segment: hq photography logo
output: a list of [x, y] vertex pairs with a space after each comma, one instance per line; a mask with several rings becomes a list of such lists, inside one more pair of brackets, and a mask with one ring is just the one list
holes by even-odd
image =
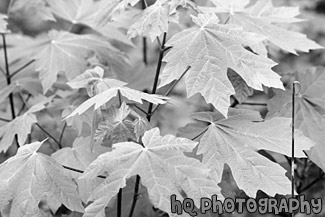
[[254, 213], [257, 212], [261, 214], [274, 213], [272, 214], [287, 213], [297, 212], [308, 214], [314, 213], [315, 214], [319, 214], [322, 210], [322, 200], [321, 198], [306, 200], [304, 195], [302, 195], [297, 198], [283, 198], [279, 200], [272, 198], [264, 198], [256, 200], [252, 198], [245, 199], [243, 198], [238, 198], [234, 199], [230, 198], [226, 198], [222, 201], [217, 199], [217, 195], [212, 195], [211, 198], [200, 198], [200, 209], [198, 210], [195, 205], [193, 199], [189, 198], [185, 198], [182, 202], [176, 198], [176, 194], [172, 194], [170, 198], [171, 206], [171, 212], [178, 215], [182, 215], [183, 212], [187, 213], [191, 216], [197, 216], [199, 211], [200, 213], [204, 214], [210, 211], [213, 213], [223, 214], [224, 213], [231, 213], [235, 212], [242, 213], [246, 211], [250, 213]]

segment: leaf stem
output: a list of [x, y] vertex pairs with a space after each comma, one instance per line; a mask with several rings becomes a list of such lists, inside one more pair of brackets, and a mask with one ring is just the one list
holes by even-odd
[[3, 118], [0, 117], [0, 121], [8, 122], [12, 121], [4, 118]]
[[[167, 35], [166, 31], [163, 36], [163, 40], [160, 48], [159, 57], [157, 66], [155, 76], [152, 90], [152, 94], [154, 94], [156, 93], [158, 84], [160, 71], [161, 70], [163, 55], [164, 57], [166, 39]], [[147, 117], [148, 121], [150, 121], [152, 115], [151, 114], [153, 106], [153, 103], [150, 103], [148, 108]]]
[[[11, 84], [11, 80], [9, 66], [8, 56], [7, 49], [6, 38], [5, 34], [1, 34], [2, 36], [3, 45], [4, 53], [5, 63], [6, 77], [7, 85], [9, 86]], [[15, 109], [13, 93], [10, 93], [9, 96], [10, 106], [11, 110], [12, 120], [16, 118]], [[17, 148], [19, 148], [18, 139], [17, 133], [15, 136], [15, 140]]]
[[[62, 166], [62, 167], [68, 170], [73, 171], [79, 173], [84, 173], [84, 171], [67, 166], [63, 165]], [[96, 176], [99, 178], [106, 179], [106, 177], [101, 175]]]
[[259, 106], [267, 106], [267, 103], [263, 103], [253, 102], [244, 102], [240, 104], [242, 105], [246, 105]]
[[31, 60], [22, 66], [14, 72], [9, 76], [10, 79], [14, 76], [20, 72], [24, 69], [28, 67], [30, 65], [35, 62], [34, 58], [33, 60]]
[[147, 115], [147, 112], [140, 107], [133, 103], [131, 103], [127, 105], [132, 106], [136, 108], [142, 112], [146, 115]]
[[[184, 76], [189, 70], [191, 67], [192, 66], [188, 66], [185, 71], [184, 71], [179, 79], [175, 81], [172, 85], [167, 91], [164, 95], [164, 96], [168, 96], [173, 90], [174, 88]], [[158, 104], [155, 108], [150, 115], [152, 116], [157, 110], [160, 106], [162, 104]]]
[[65, 130], [67, 126], [67, 122], [65, 121], [64, 125], [61, 132], [59, 139], [59, 144], [62, 144], [62, 141]]
[[208, 129], [208, 127], [205, 128], [205, 129], [196, 136], [191, 139], [191, 140], [195, 140], [205, 133]]
[[0, 70], [5, 77], [6, 77], [6, 74], [2, 67], [0, 65]]
[[34, 124], [38, 127], [49, 137], [59, 146], [59, 149], [62, 149], [63, 148], [60, 142], [46, 130], [41, 126], [37, 123]]

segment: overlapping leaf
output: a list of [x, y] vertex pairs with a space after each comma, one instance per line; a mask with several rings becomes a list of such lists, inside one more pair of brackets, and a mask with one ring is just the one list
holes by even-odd
[[182, 198], [182, 192], [194, 200], [196, 205], [199, 207], [200, 198], [204, 197], [208, 197], [219, 192], [219, 188], [216, 183], [210, 170], [205, 168], [199, 161], [193, 158], [186, 157], [183, 152], [190, 152], [198, 143], [182, 138], [177, 138], [171, 135], [162, 136], [161, 138], [158, 127], [145, 132], [142, 140], [144, 147], [139, 144], [131, 142], [113, 144], [113, 151], [101, 155], [86, 169], [85, 174], [80, 178], [93, 178], [100, 174], [104, 173], [108, 175], [104, 183], [95, 190], [90, 200], [95, 200], [92, 204], [86, 208], [86, 217], [90, 211], [93, 215], [103, 212], [104, 208], [114, 195], [116, 195], [120, 188], [124, 187], [127, 179], [135, 175], [140, 175], [143, 184], [148, 190], [149, 197], [154, 206], [165, 211], [173, 216], [170, 210], [170, 196], [174, 194], [179, 198]]
[[89, 90], [90, 96], [95, 95], [83, 103], [68, 116], [67, 118], [71, 117], [77, 114], [81, 114], [93, 106], [95, 110], [104, 105], [114, 98], [119, 94], [126, 99], [142, 104], [142, 100], [150, 102], [154, 104], [164, 104], [168, 98], [163, 96], [149, 94], [126, 87], [126, 83], [122, 82], [118, 80], [106, 78], [102, 78], [103, 74], [99, 67], [95, 68], [96, 69], [86, 71], [85, 73], [77, 77], [72, 81], [68, 84], [72, 87], [80, 88], [84, 86]]
[[34, 16], [38, 17], [43, 20], [56, 21], [56, 20], [53, 15], [49, 8], [46, 5], [46, 4], [44, 0], [34, 0], [30, 1], [18, 0], [11, 0], [10, 3], [8, 11], [9, 14], [18, 12], [17, 13], [21, 12], [21, 10], [30, 10], [32, 11]]
[[129, 28], [128, 33], [129, 37], [134, 37], [138, 35], [149, 35], [152, 41], [153, 41], [163, 33], [168, 31], [168, 22], [174, 20], [170, 18], [169, 13], [169, 5], [167, 0], [157, 0], [154, 4], [145, 9], [144, 11], [139, 18], [135, 19], [138, 20]]
[[262, 90], [262, 84], [269, 87], [284, 88], [280, 80], [280, 76], [270, 69], [276, 64], [271, 60], [265, 57], [253, 54], [244, 48], [243, 45], [253, 45], [264, 40], [265, 38], [252, 33], [243, 32], [241, 27], [220, 25], [218, 18], [214, 15], [205, 15], [199, 14], [199, 17], [193, 17], [193, 21], [199, 26], [184, 30], [176, 34], [167, 42], [167, 46], [173, 47], [163, 59], [167, 63], [161, 76], [161, 81], [160, 86], [164, 86], [176, 79], [179, 79], [188, 66], [192, 66], [185, 76], [185, 80], [188, 98], [198, 93], [202, 94], [206, 101], [214, 105], [222, 114], [226, 116], [230, 102], [230, 96], [236, 93], [227, 76], [227, 67], [235, 70], [249, 86], [255, 89]]
[[7, 32], [7, 21], [4, 19], [7, 19], [7, 16], [3, 14], [0, 14], [0, 33], [4, 33]]
[[58, 72], [64, 72], [69, 81], [87, 69], [88, 60], [91, 56], [95, 56], [102, 61], [106, 61], [111, 70], [121, 73], [124, 72], [125, 65], [127, 65], [125, 57], [122, 53], [115, 48], [105, 39], [94, 35], [76, 35], [71, 33], [52, 30], [49, 34], [50, 40], [44, 47], [41, 52], [35, 55], [36, 63], [36, 70], [40, 72], [39, 76], [43, 86], [44, 92], [46, 92], [53, 84], [57, 79]]
[[152, 42], [163, 33], [168, 31], [169, 22], [173, 22], [178, 23], [178, 14], [176, 10], [178, 6], [191, 8], [197, 10], [196, 4], [194, 2], [187, 0], [157, 0], [156, 2], [145, 9], [140, 15], [140, 16], [135, 18], [136, 22], [129, 28], [128, 33], [129, 37], [134, 37], [139, 35], [142, 36], [150, 36]]
[[36, 152], [42, 144], [42, 142], [37, 142], [23, 146], [18, 149], [18, 153], [13, 157], [9, 159], [0, 165], [0, 211], [9, 210], [9, 217], [18, 217], [33, 216], [41, 217], [42, 215], [38, 205], [40, 201], [44, 196], [51, 197], [63, 204], [71, 210], [83, 212], [83, 207], [77, 192], [77, 186], [71, 179], [67, 177], [66, 171], [53, 159], [45, 155]]
[[208, 12], [225, 13], [229, 15], [228, 23], [240, 25], [246, 31], [257, 33], [266, 36], [268, 41], [274, 44], [282, 49], [291, 53], [296, 54], [296, 51], [300, 51], [307, 52], [312, 49], [318, 49], [323, 47], [310, 40], [303, 34], [296, 32], [287, 30], [278, 26], [277, 24], [290, 23], [300, 21], [302, 21], [295, 16], [299, 15], [299, 7], [274, 7], [271, 0], [263, 0], [257, 1], [249, 7], [245, 8], [250, 1], [244, 0], [246, 1], [234, 0], [230, 1], [220, 0], [211, 0], [216, 6], [216, 8], [200, 8]]
[[36, 104], [33, 106], [26, 112], [24, 114], [17, 117], [13, 120], [5, 124], [0, 127], [0, 152], [6, 152], [11, 145], [14, 140], [14, 139], [17, 134], [18, 142], [19, 146], [23, 146], [27, 138], [28, 134], [30, 134], [32, 125], [35, 123], [37, 123], [37, 119], [35, 114], [34, 113], [41, 110], [45, 108], [44, 104], [47, 104], [53, 98], [49, 98]]
[[82, 24], [87, 26], [109, 38], [112, 39], [124, 42], [126, 44], [132, 45], [132, 43], [127, 39], [126, 35], [119, 30], [120, 28], [125, 29], [127, 26], [122, 25], [118, 23], [112, 21], [112, 16], [117, 9], [116, 9], [119, 5], [119, 0], [111, 0], [107, 1], [103, 0], [98, 1], [90, 0], [70, 0], [72, 1], [61, 0], [55, 1], [47, 0], [48, 3], [53, 14], [74, 24]]
[[135, 130], [132, 121], [125, 119], [130, 115], [131, 110], [124, 102], [121, 107], [117, 108], [114, 106], [110, 107], [104, 114], [105, 120], [99, 123], [94, 136], [95, 144], [100, 144], [104, 143], [104, 145], [108, 145], [110, 146], [115, 143], [124, 142], [131, 140], [135, 141], [136, 137], [134, 132]]
[[[198, 113], [193, 116], [196, 119], [210, 123], [206, 131], [201, 138], [197, 154], [203, 154], [203, 163], [210, 168], [215, 170], [218, 174], [222, 174], [223, 168], [225, 163], [229, 165], [231, 169], [238, 186], [250, 196], [255, 197], [256, 192], [260, 189], [270, 195], [290, 193], [291, 186], [289, 180], [285, 175], [285, 169], [256, 152], [262, 149], [280, 153], [289, 156], [291, 155], [291, 130], [290, 125], [292, 121], [288, 118], [275, 118], [261, 122], [262, 120], [258, 112], [242, 110], [229, 110], [229, 118], [220, 118], [221, 114], [209, 113]], [[296, 139], [295, 152], [295, 157], [306, 157], [302, 150], [309, 150], [314, 143], [306, 137], [305, 138], [299, 130], [295, 132]]]
[[[325, 163], [323, 159], [323, 154], [325, 151], [325, 100], [325, 71], [323, 67], [314, 67], [306, 70], [297, 72], [295, 79], [299, 81], [301, 85], [301, 89], [299, 94], [296, 98], [295, 113], [295, 127], [303, 131], [304, 135], [310, 138], [318, 144], [310, 150], [309, 155], [312, 161], [313, 161], [325, 171]], [[289, 89], [285, 91], [275, 91], [275, 95], [268, 103], [269, 116], [278, 116], [291, 117], [292, 107], [292, 93]], [[297, 85], [297, 91], [299, 91], [299, 85]]]

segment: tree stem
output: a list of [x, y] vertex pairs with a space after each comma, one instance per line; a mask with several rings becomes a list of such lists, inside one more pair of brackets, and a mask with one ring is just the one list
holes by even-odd
[[[159, 79], [159, 76], [162, 64], [162, 60], [164, 55], [165, 50], [165, 46], [167, 34], [166, 31], [163, 36], [163, 41], [162, 41], [160, 49], [158, 62], [155, 75], [152, 91], [152, 94], [154, 94], [156, 93]], [[148, 114], [147, 116], [148, 122], [149, 120], [150, 122], [152, 114], [151, 116], [153, 105], [153, 103], [149, 103], [148, 111], [147, 114]]]

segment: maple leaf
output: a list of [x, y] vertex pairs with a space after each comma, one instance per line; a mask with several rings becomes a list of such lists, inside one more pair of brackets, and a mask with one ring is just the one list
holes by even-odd
[[56, 21], [52, 13], [43, 0], [35, 0], [31, 1], [17, 0], [11, 0], [9, 5], [8, 12], [9, 14], [17, 12], [18, 14], [20, 11], [21, 10], [30, 10], [33, 12], [33, 16], [36, 16], [43, 20], [50, 21]]
[[257, 1], [249, 7], [245, 8], [248, 5], [249, 1], [231, 0], [233, 1], [217, 0], [211, 0], [216, 6], [216, 8], [200, 8], [205, 12], [226, 13], [230, 16], [227, 23], [240, 25], [246, 31], [257, 33], [266, 36], [268, 41], [284, 50], [297, 55], [297, 51], [308, 52], [309, 50], [322, 48], [323, 47], [309, 39], [303, 34], [285, 29], [278, 26], [277, 24], [289, 23], [301, 21], [301, 19], [295, 18], [299, 13], [299, 7], [274, 7], [271, 0], [263, 0]]
[[122, 73], [127, 63], [124, 55], [110, 44], [108, 41], [98, 36], [92, 35], [78, 35], [66, 32], [51, 30], [49, 33], [50, 41], [44, 45], [44, 49], [33, 57], [36, 59], [36, 70], [40, 72], [39, 76], [45, 93], [46, 93], [56, 80], [59, 72], [64, 72], [68, 79], [71, 80], [82, 72], [87, 69], [88, 60], [87, 59], [93, 55], [96, 55], [100, 59], [107, 61], [109, 67], [114, 71]]
[[[72, 147], [65, 147], [59, 150], [52, 154], [52, 157], [59, 163], [63, 165], [71, 167], [77, 169], [82, 170], [86, 169], [91, 162], [97, 158], [97, 156], [109, 150], [108, 148], [100, 147], [96, 147], [96, 149], [91, 150], [90, 146], [91, 142], [91, 138], [89, 137], [77, 137], [74, 141], [72, 145]], [[79, 177], [79, 174], [72, 172], [74, 178], [75, 177]]]
[[84, 209], [79, 198], [76, 185], [72, 180], [68, 178], [64, 168], [53, 159], [43, 154], [35, 152], [39, 149], [43, 142], [35, 142], [19, 148], [17, 154], [0, 165], [0, 196], [0, 211], [7, 209], [9, 210], [9, 217], [42, 216], [41, 212], [38, 206], [43, 196], [51, 196], [71, 210], [82, 212]]
[[171, 135], [161, 136], [158, 128], [153, 128], [152, 130], [146, 131], [142, 139], [144, 147], [139, 144], [131, 142], [127, 142], [114, 144], [112, 151], [101, 155], [85, 170], [84, 174], [81, 178], [93, 178], [102, 173], [109, 174], [104, 182], [93, 193], [89, 200], [94, 200], [94, 202], [86, 208], [85, 216], [91, 212], [93, 214], [103, 212], [103, 210], [112, 197], [118, 193], [119, 189], [124, 187], [127, 179], [138, 174], [141, 177], [142, 183], [148, 190], [149, 198], [154, 206], [165, 211], [173, 216], [170, 210], [170, 196], [174, 194], [179, 198], [182, 198], [182, 192], [185, 192], [186, 196], [192, 198], [197, 206], [199, 207], [200, 198], [205, 197], [211, 197], [211, 195], [219, 192], [220, 190], [214, 179], [214, 175], [210, 170], [205, 168], [197, 159], [186, 157], [183, 152], [190, 152], [198, 143], [184, 138], [178, 138]]
[[6, 152], [11, 145], [16, 135], [17, 135], [18, 139], [18, 142], [19, 146], [23, 146], [27, 138], [28, 134], [30, 134], [32, 125], [35, 123], [37, 123], [37, 119], [34, 113], [39, 111], [45, 108], [45, 104], [49, 103], [52, 99], [54, 97], [49, 97], [32, 106], [29, 110], [24, 113], [24, 114], [17, 117], [11, 121], [6, 123], [0, 127], [0, 152]]
[[117, 40], [129, 45], [134, 45], [127, 38], [119, 29], [125, 29], [125, 27], [119, 23], [112, 21], [112, 17], [118, 6], [119, 2], [118, 0], [111, 0], [107, 1], [103, 0], [98, 1], [92, 0], [70, 0], [72, 1], [61, 0], [55, 1], [47, 0], [48, 3], [52, 12], [59, 17], [70, 22], [75, 25], [80, 24], [85, 25], [102, 34], [106, 37], [112, 39]]
[[145, 35], [149, 35], [151, 39], [151, 41], [153, 41], [163, 33], [168, 31], [168, 24], [170, 21], [177, 22], [175, 18], [172, 17], [174, 16], [170, 16], [170, 7], [167, 0], [157, 0], [154, 4], [146, 8], [140, 15], [140, 17], [134, 19], [137, 21], [129, 28], [128, 33], [129, 37], [134, 37], [138, 35], [142, 36]]
[[227, 76], [227, 67], [236, 71], [250, 87], [258, 90], [262, 90], [262, 84], [269, 87], [284, 88], [280, 80], [280, 76], [270, 69], [276, 64], [271, 60], [265, 57], [253, 54], [244, 48], [242, 44], [249, 45], [255, 44], [265, 39], [265, 38], [252, 33], [243, 32], [241, 27], [220, 25], [218, 19], [215, 15], [199, 14], [198, 17], [192, 17], [193, 21], [199, 26], [184, 30], [176, 34], [167, 42], [167, 46], [173, 47], [163, 59], [167, 63], [162, 73], [160, 87], [165, 85], [180, 77], [188, 66], [192, 66], [185, 76], [187, 94], [188, 98], [198, 93], [202, 94], [206, 101], [213, 104], [222, 114], [226, 116], [230, 102], [230, 96], [236, 93]]
[[[325, 165], [322, 154], [325, 150], [324, 138], [325, 139], [324, 133], [325, 125], [325, 94], [324, 90], [325, 82], [325, 71], [324, 67], [312, 67], [305, 70], [301, 70], [297, 72], [294, 79], [300, 82], [301, 89], [298, 95], [295, 99], [295, 128], [302, 130], [305, 135], [317, 143], [308, 154], [310, 158], [314, 162], [325, 171]], [[291, 117], [292, 113], [292, 93], [289, 89], [285, 91], [275, 90], [275, 96], [268, 101], [267, 109], [269, 110], [268, 117], [276, 116]], [[299, 89], [298, 84], [297, 87]]]
[[[202, 162], [212, 169], [216, 171], [221, 178], [223, 168], [225, 163], [229, 165], [231, 169], [238, 186], [243, 190], [251, 197], [255, 197], [256, 192], [260, 189], [270, 195], [281, 194], [289, 194], [291, 187], [290, 181], [285, 175], [286, 170], [279, 165], [272, 162], [263, 156], [257, 153], [258, 150], [266, 150], [280, 153], [291, 157], [291, 120], [288, 118], [275, 118], [261, 122], [262, 120], [258, 112], [245, 110], [240, 110], [230, 109], [228, 119], [222, 118], [221, 114], [203, 112], [192, 115], [195, 119], [210, 123], [206, 131], [201, 138], [197, 154], [203, 154]], [[296, 139], [295, 154], [296, 157], [305, 157], [303, 150], [309, 150], [314, 143], [297, 130], [295, 134]]]
[[124, 142], [131, 140], [136, 140], [134, 132], [135, 130], [132, 121], [126, 119], [129, 115], [131, 113], [131, 109], [123, 102], [120, 108], [113, 106], [106, 110], [101, 110], [104, 117], [104, 121], [99, 122], [99, 123], [94, 136], [95, 144], [101, 144], [110, 146], [115, 143]]
[[95, 90], [93, 91], [88, 91], [92, 97], [84, 102], [67, 117], [65, 118], [69, 118], [77, 114], [81, 114], [88, 110], [90, 107], [95, 106], [94, 109], [96, 110], [100, 107], [107, 103], [114, 98], [119, 94], [129, 100], [142, 104], [142, 100], [150, 102], [154, 104], [162, 104], [166, 103], [167, 97], [151, 94], [144, 93], [140, 91], [129, 88], [125, 86], [127, 83], [120, 81], [115, 79], [103, 78], [103, 73], [98, 66], [95, 69], [86, 71], [86, 72], [68, 83], [72, 88], [76, 88], [85, 87], [89, 90]]
[[235, 90], [235, 94], [233, 95], [239, 103], [240, 103], [244, 102], [247, 98], [249, 96], [253, 95], [254, 92], [252, 88], [249, 87], [246, 83], [237, 73], [230, 69], [228, 69], [228, 77], [233, 86]]
[[7, 28], [7, 20], [6, 22], [7, 16], [5, 15], [0, 13], [0, 33], [6, 33], [8, 31]]

